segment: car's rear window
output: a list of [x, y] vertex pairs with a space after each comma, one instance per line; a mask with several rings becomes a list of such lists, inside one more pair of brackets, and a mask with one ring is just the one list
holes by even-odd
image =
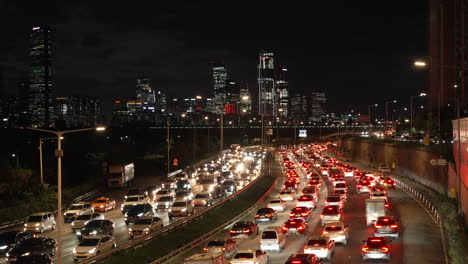
[[325, 227], [325, 230], [328, 231], [338, 231], [342, 230], [342, 227], [340, 226], [329, 226]]
[[234, 259], [249, 259], [253, 258], [253, 253], [237, 253], [234, 257]]
[[326, 245], [326, 240], [324, 239], [310, 239], [307, 244], [307, 245], [314, 246], [319, 246]]
[[213, 241], [209, 241], [207, 244], [207, 246], [216, 247], [220, 247], [224, 246], [225, 242], [220, 240], [215, 240]]
[[327, 202], [340, 202], [341, 200], [342, 199], [338, 196], [330, 196], [328, 197], [327, 198]]
[[277, 237], [277, 236], [276, 232], [272, 231], [264, 231], [262, 234], [262, 239], [276, 239]]

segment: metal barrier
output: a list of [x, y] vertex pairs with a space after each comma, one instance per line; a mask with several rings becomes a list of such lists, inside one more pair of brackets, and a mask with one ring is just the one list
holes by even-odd
[[262, 175], [260, 173], [259, 176], [241, 189], [235, 193], [216, 203], [209, 207], [205, 208], [190, 216], [182, 218], [178, 221], [164, 227], [154, 232], [136, 239], [127, 242], [111, 250], [101, 254], [82, 261], [79, 263], [84, 264], [95, 263], [95, 262], [104, 260], [117, 253], [132, 248], [136, 247], [148, 242], [152, 239], [159, 236], [164, 233], [181, 226], [198, 218], [205, 213], [218, 207], [230, 200], [238, 196], [239, 194], [248, 189], [254, 184], [255, 184]]
[[[64, 210], [62, 211], [66, 211], [68, 206], [72, 205], [71, 204], [80, 202], [85, 201], [102, 193], [102, 191], [98, 190], [94, 190], [87, 193], [72, 200], [70, 204], [64, 205]], [[4, 223], [1, 225], [0, 226], [0, 230], [12, 227], [18, 225], [20, 225], [27, 221], [28, 217], [25, 218], [16, 220], [10, 222]], [[57, 212], [57, 210], [56, 210], [52, 213], [56, 214]]]

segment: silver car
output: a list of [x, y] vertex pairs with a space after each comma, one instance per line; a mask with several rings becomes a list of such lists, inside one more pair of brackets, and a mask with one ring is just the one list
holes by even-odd
[[233, 239], [227, 238], [223, 238], [225, 239], [217, 239], [209, 241], [203, 248], [204, 252], [209, 253], [217, 253], [224, 252], [226, 256], [226, 258], [230, 258], [236, 254], [239, 248], [239, 245], [237, 241]]
[[90, 221], [95, 220], [103, 220], [104, 218], [104, 216], [102, 214], [98, 213], [87, 213], [89, 214], [84, 214], [77, 217], [71, 224], [71, 226], [72, 230], [76, 232], [78, 230], [84, 227], [85, 224]]
[[148, 234], [163, 227], [163, 220], [158, 217], [143, 217], [138, 219], [134, 222], [133, 226], [129, 227], [128, 230], [130, 237], [130, 238], [134, 238], [136, 236], [140, 236]]
[[54, 216], [52, 212], [39, 212], [41, 213], [36, 213], [31, 215], [28, 219], [24, 225], [23, 231], [31, 231], [39, 233], [44, 233], [44, 231], [49, 230], [55, 230], [56, 224]]

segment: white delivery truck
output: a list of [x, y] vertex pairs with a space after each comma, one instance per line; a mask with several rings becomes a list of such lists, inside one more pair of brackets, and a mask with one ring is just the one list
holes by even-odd
[[371, 226], [372, 225], [377, 221], [378, 217], [384, 216], [386, 215], [385, 208], [385, 200], [383, 199], [367, 199], [365, 200], [366, 208], [366, 222], [367, 226]]
[[130, 183], [134, 178], [134, 163], [130, 163], [128, 164], [117, 164], [109, 165], [107, 171], [107, 187], [112, 188], [120, 188], [128, 186]]
[[224, 252], [220, 252], [216, 253], [201, 253], [193, 255], [185, 259], [184, 260], [184, 264], [226, 264], [227, 262], [226, 257]]

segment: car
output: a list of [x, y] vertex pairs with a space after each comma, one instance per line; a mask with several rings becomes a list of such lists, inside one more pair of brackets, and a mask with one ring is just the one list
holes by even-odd
[[180, 217], [185, 216], [185, 217], [191, 214], [193, 214], [194, 210], [194, 207], [192, 201], [177, 201], [172, 204], [173, 205], [169, 208], [168, 213], [169, 219], [171, 219], [174, 217]]
[[308, 225], [306, 221], [301, 218], [293, 218], [295, 219], [290, 219], [285, 222], [282, 228], [283, 233], [288, 234], [300, 234], [304, 235], [308, 230]]
[[284, 201], [294, 201], [295, 199], [295, 193], [293, 191], [289, 190], [281, 190], [279, 194], [279, 198]]
[[285, 264], [322, 264], [322, 262], [316, 255], [312, 254], [296, 253], [294, 253], [290, 255], [290, 257], [286, 260]]
[[175, 190], [171, 189], [162, 189], [156, 192], [156, 200], [157, 200], [162, 197], [169, 196], [174, 197], [175, 195]]
[[391, 189], [395, 189], [396, 185], [395, 181], [389, 177], [386, 177], [382, 179], [382, 184], [384, 188]]
[[312, 195], [314, 197], [315, 201], [318, 201], [319, 193], [319, 189], [317, 187], [313, 186], [307, 186], [302, 189], [302, 194], [305, 195]]
[[169, 178], [165, 179], [162, 183], [162, 189], [176, 189], [177, 187], [177, 180], [173, 178]]
[[112, 236], [114, 232], [114, 223], [109, 220], [92, 220], [85, 224], [84, 227], [76, 232], [77, 237], [80, 241], [85, 237], [95, 236], [100, 235], [108, 235]]
[[361, 249], [361, 257], [363, 261], [370, 259], [382, 259], [388, 261], [390, 261], [390, 251], [389, 242], [386, 238], [382, 237], [369, 237], [368, 239], [363, 241], [364, 244]]
[[260, 249], [264, 251], [270, 250], [281, 251], [284, 249], [286, 242], [286, 238], [282, 230], [281, 226], [267, 226], [262, 233], [260, 241]]
[[127, 192], [125, 196], [124, 195], [124, 199], [126, 199], [131, 196], [136, 196], [144, 194], [148, 194], [145, 191], [141, 190], [138, 188], [134, 188], [127, 190]]
[[370, 191], [371, 186], [371, 182], [370, 182], [366, 180], [361, 180], [357, 183], [356, 188], [358, 194], [363, 193], [369, 193]]
[[193, 201], [194, 206], [200, 206], [207, 207], [211, 205], [212, 205], [213, 201], [212, 197], [210, 193], [198, 193], [194, 196]]
[[206, 243], [203, 248], [204, 253], [217, 253], [224, 252], [226, 257], [226, 258], [230, 258], [234, 256], [237, 252], [239, 248], [239, 245], [237, 241], [233, 239], [227, 238], [220, 238], [212, 240], [211, 240]]
[[382, 164], [378, 166], [378, 171], [382, 173], [390, 173], [391, 171], [391, 170], [387, 165], [383, 164]]
[[193, 193], [191, 191], [183, 190], [181, 191], [177, 191], [175, 195], [175, 201], [191, 201], [193, 198]]
[[286, 204], [283, 200], [279, 199], [271, 199], [267, 205], [267, 207], [274, 209], [276, 211], [281, 212], [285, 211], [286, 208]]
[[55, 230], [56, 226], [56, 224], [54, 216], [52, 212], [41, 212], [39, 213], [35, 213], [28, 217], [28, 219], [24, 225], [23, 231], [30, 231], [38, 233], [43, 233], [47, 230]]
[[344, 177], [354, 177], [354, 172], [355, 172], [352, 168], [348, 168], [344, 170]]
[[89, 258], [101, 253], [108, 251], [116, 247], [116, 238], [111, 236], [105, 235], [98, 235], [100, 236], [89, 237], [85, 238], [73, 249], [72, 254], [73, 259], [76, 261]]
[[305, 246], [304, 247], [303, 252], [306, 254], [313, 254], [323, 260], [324, 259], [331, 260], [331, 259], [335, 252], [335, 241], [331, 240], [329, 237], [325, 236], [311, 236], [307, 241]]
[[150, 203], [150, 200], [148, 196], [144, 194], [140, 195], [128, 196], [121, 205], [121, 212], [124, 214], [130, 210], [133, 206], [140, 204], [145, 204]]
[[321, 186], [321, 181], [316, 179], [312, 179], [307, 183], [307, 187], [315, 187], [320, 190]]
[[6, 255], [8, 262], [12, 263], [16, 262], [17, 259], [22, 256], [33, 255], [40, 255], [55, 256], [57, 247], [55, 239], [44, 237], [34, 237], [22, 240], [9, 250]]
[[302, 206], [298, 207], [296, 207], [292, 209], [289, 215], [291, 219], [296, 218], [300, 218], [304, 220], [304, 221], [308, 221], [309, 220], [311, 216], [311, 212], [310, 208]]
[[387, 199], [387, 192], [384, 190], [378, 190], [374, 191], [371, 191], [369, 195], [369, 198], [372, 199]]
[[147, 194], [149, 196], [154, 200], [156, 194], [159, 189], [159, 187], [155, 185], [149, 185], [145, 187], [144, 190]]
[[25, 239], [31, 238], [35, 236], [34, 232], [30, 232], [30, 231], [26, 232], [18, 231], [7, 231], [0, 234], [0, 255], [6, 255], [7, 252], [18, 243]]
[[157, 211], [162, 210], [166, 210], [170, 208], [174, 202], [174, 197], [172, 196], [161, 196], [163, 197], [159, 197], [155, 202], [155, 210]]
[[275, 210], [271, 208], [265, 207], [267, 208], [262, 208], [258, 209], [254, 217], [256, 223], [261, 222], [272, 222], [272, 221], [277, 219], [278, 217], [278, 216]]
[[306, 195], [302, 195], [297, 199], [297, 203], [296, 206], [299, 207], [306, 207], [314, 209], [318, 208], [317, 207], [314, 196], [312, 195], [304, 194]]
[[92, 205], [88, 202], [82, 202], [80, 203], [76, 203], [71, 205], [64, 213], [64, 222], [72, 221], [78, 216], [83, 214], [90, 213], [94, 212]]
[[92, 206], [94, 210], [94, 212], [106, 212], [110, 210], [112, 210], [116, 208], [116, 202], [108, 197], [100, 197], [93, 201]]
[[341, 199], [344, 203], [347, 199], [347, 189], [336, 189], [338, 190], [334, 190], [334, 192], [330, 195], [340, 196]]
[[188, 178], [188, 174], [185, 172], [181, 172], [177, 173], [174, 177], [177, 181], [183, 180], [187, 180]]
[[393, 237], [397, 239], [398, 239], [399, 235], [399, 230], [396, 218], [395, 218], [391, 216], [386, 216], [382, 217], [378, 217], [378, 218], [375, 225], [374, 226], [375, 230], [374, 231], [374, 236], [377, 237], [382, 237], [380, 236], [389, 237]]
[[242, 249], [237, 252], [229, 263], [232, 264], [265, 264], [269, 263], [269, 255], [265, 252], [259, 249]]
[[325, 206], [337, 205], [338, 206], [343, 207], [344, 203], [343, 199], [342, 199], [341, 195], [334, 194], [329, 194], [325, 200]]
[[45, 254], [42, 254], [38, 255], [27, 255], [18, 257], [14, 263], [17, 264], [51, 264], [53, 263], [51, 258], [49, 255]]
[[251, 221], [237, 221], [230, 230], [230, 233], [229, 231], [231, 237], [239, 237], [239, 236], [243, 237], [248, 236], [246, 237], [254, 238], [259, 232], [259, 228], [257, 224], [255, 222]]
[[148, 234], [163, 227], [163, 222], [161, 218], [152, 216], [142, 216], [136, 220], [132, 226], [128, 228], [128, 230], [130, 238], [132, 238]]
[[144, 204], [139, 204], [132, 207], [129, 211], [124, 214], [124, 220], [126, 225], [130, 225], [129, 224], [134, 222], [141, 217], [148, 216], [154, 216], [154, 214], [153, 207], [148, 203]]
[[84, 214], [77, 217], [71, 224], [71, 226], [72, 230], [76, 232], [78, 230], [84, 227], [85, 224], [90, 221], [95, 220], [100, 220], [104, 219], [104, 216], [102, 214], [98, 213], [87, 213], [89, 214]]
[[213, 191], [213, 190], [216, 185], [216, 183], [214, 179], [212, 178], [203, 178], [205, 179], [201, 179], [199, 184], [201, 185], [202, 189], [202, 191], [206, 192], [210, 192]]
[[341, 221], [343, 220], [343, 216], [341, 207], [337, 205], [327, 205], [329, 206], [325, 206], [320, 216], [321, 218], [321, 224], [324, 225], [331, 222]]
[[325, 225], [323, 229], [322, 235], [328, 237], [337, 243], [342, 243], [343, 245], [347, 245], [349, 238], [349, 233], [348, 226], [346, 225], [342, 222], [330, 222], [326, 224]]
[[181, 179], [177, 181], [176, 186], [176, 190], [179, 191], [183, 191], [181, 190], [187, 191], [191, 191], [192, 187], [190, 181], [187, 179]]
[[223, 186], [225, 191], [228, 193], [235, 193], [237, 190], [237, 186], [235, 181], [233, 180], [225, 180], [222, 185]]

